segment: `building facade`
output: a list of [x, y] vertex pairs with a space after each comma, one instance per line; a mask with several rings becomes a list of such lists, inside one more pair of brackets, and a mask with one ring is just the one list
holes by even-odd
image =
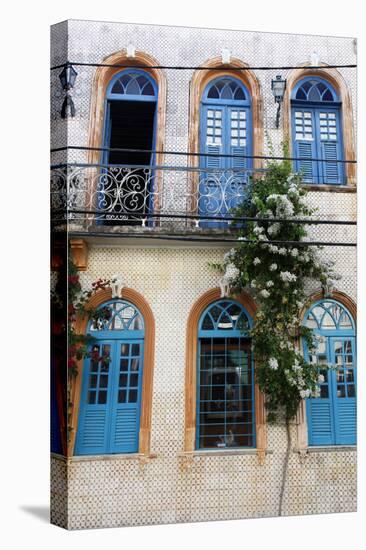
[[[295, 170], [303, 172], [309, 200], [320, 220], [351, 222], [356, 221], [355, 118], [356, 114], [355, 39], [346, 38], [97, 22], [71, 20], [53, 26], [51, 36], [52, 200], [55, 225], [52, 234], [66, 237], [84, 289], [98, 279], [118, 277], [118, 289], [100, 289], [91, 296], [89, 306], [109, 309], [109, 315], [101, 324], [76, 319], [77, 331], [93, 336], [90, 357], [80, 361], [71, 389], [72, 407], [68, 421], [56, 392], [55, 435], [53, 439], [51, 507], [52, 522], [69, 529], [277, 516], [282, 468], [286, 452], [286, 424], [267, 425], [264, 400], [257, 386], [248, 333], [257, 307], [249, 293], [223, 299], [218, 274], [212, 268], [235, 243], [235, 233], [230, 226], [230, 210], [242, 200], [249, 177], [266, 169], [267, 157], [283, 157], [282, 142], [288, 141]], [[291, 426], [291, 452], [282, 514], [287, 515], [352, 511], [356, 510], [356, 254], [353, 246], [326, 246], [323, 251], [336, 262], [336, 270], [342, 276], [331, 296], [324, 298], [317, 287], [309, 286], [310, 307], [303, 313], [303, 322], [316, 331], [322, 342], [314, 361], [340, 365], [324, 381], [321, 398], [305, 400]], [[319, 224], [309, 227], [309, 237], [315, 241], [333, 243], [355, 243], [354, 225]], [[64, 95], [58, 76], [68, 60], [77, 74], [61, 117]], [[279, 119], [271, 87], [278, 74], [286, 83]], [[59, 213], [67, 205], [67, 231]], [[57, 279], [57, 256], [54, 252], [53, 275]]]

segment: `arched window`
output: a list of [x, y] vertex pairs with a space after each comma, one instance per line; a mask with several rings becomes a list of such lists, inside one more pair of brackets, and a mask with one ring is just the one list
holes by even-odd
[[75, 448], [75, 455], [119, 453], [130, 453], [138, 451], [138, 444], [140, 417], [140, 408], [142, 385], [144, 333], [144, 318], [133, 304], [122, 300], [112, 300], [101, 305], [89, 323], [88, 334], [91, 338], [88, 357], [84, 361], [78, 427]]
[[[201, 156], [201, 167], [209, 169], [201, 179], [199, 189], [199, 210], [200, 214], [223, 216], [243, 199], [243, 191], [248, 179], [246, 170], [251, 168], [253, 160], [245, 157], [252, 154], [252, 131], [251, 100], [249, 92], [240, 80], [230, 76], [221, 76], [209, 82], [204, 91], [201, 103], [200, 128], [200, 152], [206, 154], [217, 154], [229, 156]], [[210, 223], [211, 227], [218, 225]]]
[[[325, 381], [320, 384], [320, 397], [307, 399], [307, 416], [310, 445], [351, 444], [356, 444], [356, 364], [355, 341], [355, 326], [351, 315], [343, 305], [334, 300], [324, 300], [315, 302], [305, 315], [303, 324], [314, 331], [316, 338], [316, 350], [309, 350], [304, 343], [305, 358], [310, 362], [319, 366], [319, 374], [323, 375]], [[324, 369], [321, 365], [333, 365], [333, 369]]]
[[151, 151], [155, 150], [158, 89], [155, 81], [148, 72], [137, 69], [127, 69], [116, 74], [110, 81], [106, 91], [102, 160], [104, 177], [101, 178], [100, 192], [98, 203], [100, 210], [108, 214], [103, 221], [114, 225], [119, 222], [133, 224], [141, 224], [141, 218], [140, 214], [148, 212], [151, 208], [150, 201], [154, 177], [149, 167], [154, 164], [154, 155]]
[[210, 305], [203, 313], [199, 322], [198, 343], [197, 408], [196, 446], [198, 449], [248, 447], [255, 447], [254, 388], [254, 370], [251, 349], [251, 341], [248, 335], [251, 324], [251, 319], [241, 304], [232, 300], [218, 300]]
[[344, 170], [341, 162], [335, 162], [343, 159], [343, 146], [341, 120], [340, 114], [341, 108], [341, 102], [333, 86], [325, 80], [318, 77], [302, 78], [294, 88], [291, 96], [292, 118], [293, 153], [298, 160], [295, 161], [295, 170], [303, 172], [304, 182], [320, 184], [344, 184]]

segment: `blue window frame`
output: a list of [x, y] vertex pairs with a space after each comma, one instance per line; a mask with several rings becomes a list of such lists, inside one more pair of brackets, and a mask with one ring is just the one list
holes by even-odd
[[[344, 306], [333, 300], [325, 300], [314, 303], [304, 316], [304, 325], [312, 329], [316, 336], [316, 350], [309, 350], [304, 342], [304, 351], [306, 360], [319, 366], [319, 373], [323, 375], [325, 381], [320, 384], [320, 397], [308, 399], [306, 404], [307, 408], [307, 416], [310, 445], [329, 445], [356, 444], [356, 358], [355, 325], [351, 315]], [[322, 368], [322, 365], [332, 364], [336, 367], [330, 369]]]
[[94, 318], [89, 325], [89, 335], [93, 338], [88, 357], [84, 361], [80, 408], [75, 450], [76, 455], [124, 453], [138, 452], [138, 444], [143, 368], [144, 334], [144, 322], [140, 313], [131, 303], [120, 300], [112, 300], [101, 306], [103, 313], [100, 318]]
[[[200, 149], [202, 153], [230, 155], [238, 155], [238, 157], [201, 157], [200, 167], [207, 170], [201, 178], [199, 189], [199, 214], [204, 215], [223, 217], [231, 209], [238, 205], [242, 201], [245, 188], [248, 178], [247, 171], [252, 165], [252, 159], [244, 157], [252, 154], [252, 127], [251, 98], [249, 92], [240, 80], [232, 77], [220, 77], [211, 81], [207, 86], [202, 97], [200, 115]], [[205, 222], [210, 227], [217, 227], [222, 226], [224, 222]]]
[[253, 321], [241, 304], [232, 300], [220, 300], [211, 304], [204, 312], [200, 319], [198, 337], [197, 408], [196, 445], [197, 449], [213, 449], [243, 447], [255, 447], [254, 392], [254, 368], [251, 350], [251, 340], [248, 335]]
[[[341, 121], [340, 115], [341, 109], [341, 103], [336, 92], [329, 82], [318, 77], [309, 77], [299, 81], [292, 91], [291, 101], [292, 117], [292, 139], [294, 156], [303, 160], [295, 160], [295, 169], [303, 174], [304, 182], [320, 184], [344, 184], [344, 168], [342, 162], [335, 162], [343, 159], [343, 145]], [[311, 159], [321, 159], [316, 161]]]
[[132, 215], [148, 212], [151, 207], [151, 194], [153, 190], [153, 172], [148, 169], [155, 162], [155, 154], [148, 151], [154, 151], [156, 140], [156, 127], [158, 88], [154, 79], [145, 71], [137, 69], [127, 69], [118, 73], [111, 79], [106, 92], [103, 143], [103, 151], [101, 157], [104, 177], [101, 178], [98, 205], [102, 211], [111, 211], [111, 216], [105, 218], [107, 224], [110, 219], [113, 224], [127, 220], [129, 224], [141, 224], [141, 217]]

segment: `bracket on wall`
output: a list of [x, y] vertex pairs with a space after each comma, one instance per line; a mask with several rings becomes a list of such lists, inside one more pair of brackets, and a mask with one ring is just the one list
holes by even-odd
[[307, 448], [303, 448], [301, 449], [297, 449], [299, 459], [299, 463], [302, 464], [304, 464], [305, 463], [308, 456], [309, 456], [308, 453]]
[[190, 453], [183, 453], [179, 455], [181, 459], [180, 464], [180, 468], [182, 472], [185, 472], [190, 471], [194, 464], [194, 455]]
[[72, 260], [79, 271], [86, 271], [88, 263], [88, 246], [87, 242], [83, 239], [70, 239], [70, 249]]

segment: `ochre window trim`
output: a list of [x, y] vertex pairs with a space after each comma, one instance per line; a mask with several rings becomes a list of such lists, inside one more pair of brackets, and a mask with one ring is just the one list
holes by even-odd
[[[163, 165], [163, 157], [165, 132], [166, 106], [166, 95], [167, 91], [166, 76], [162, 69], [150, 68], [159, 66], [159, 62], [151, 56], [143, 52], [137, 51], [134, 57], [128, 57], [126, 49], [112, 54], [103, 59], [103, 63], [110, 65], [122, 65], [126, 67], [132, 66], [136, 67], [141, 66], [156, 82], [158, 87], [157, 108], [157, 116], [155, 150], [160, 151], [155, 157], [157, 165]], [[95, 72], [92, 85], [91, 101], [88, 138], [88, 147], [95, 148], [99, 148], [103, 146], [103, 137], [105, 102], [106, 91], [109, 83], [115, 74], [124, 70], [119, 67], [98, 67]], [[88, 163], [92, 164], [98, 163], [100, 156], [100, 151], [89, 151], [88, 158]]]
[[[150, 456], [151, 424], [153, 389], [154, 358], [155, 346], [155, 323], [153, 314], [149, 305], [143, 296], [136, 291], [130, 288], [124, 287], [121, 294], [121, 298], [132, 303], [140, 312], [144, 319], [145, 328], [144, 345], [144, 362], [142, 388], [140, 425], [139, 436], [139, 453], [146, 456]], [[83, 360], [78, 362], [78, 374], [71, 387], [71, 400], [73, 404], [71, 415], [71, 428], [72, 428], [68, 450], [68, 456], [73, 456], [78, 421], [82, 382], [83, 370]], [[111, 289], [105, 289], [94, 294], [87, 304], [86, 308], [95, 308], [112, 298], [112, 294]], [[75, 325], [75, 330], [77, 334], [86, 334], [88, 323], [88, 319], [85, 317], [78, 316]]]
[[[341, 101], [341, 110], [340, 114], [344, 156], [344, 160], [356, 160], [355, 142], [353, 126], [353, 115], [351, 97], [348, 87], [342, 75], [335, 69], [328, 69], [326, 65], [322, 64], [320, 69], [307, 69], [305, 65], [291, 71], [286, 77], [287, 83], [283, 105], [283, 131], [285, 139], [292, 147], [291, 132], [291, 95], [294, 87], [298, 81], [306, 77], [317, 76], [329, 82], [335, 89]], [[345, 163], [346, 184], [352, 186], [356, 186], [356, 165], [351, 163]], [[319, 189], [319, 185], [307, 185], [307, 187]], [[330, 190], [328, 185], [326, 190]]]
[[[213, 302], [222, 298], [220, 288], [215, 288], [208, 291], [204, 294], [196, 301], [191, 310], [187, 321], [186, 342], [186, 360], [185, 383], [185, 428], [184, 449], [185, 453], [193, 453], [195, 449], [196, 419], [196, 388], [198, 329], [199, 322], [202, 314], [207, 307]], [[255, 406], [256, 428], [256, 448], [260, 461], [263, 462], [265, 456], [267, 443], [266, 430], [266, 417], [264, 400], [264, 396], [255, 383]], [[242, 294], [231, 297], [240, 303], [252, 317], [256, 314], [257, 307], [252, 298], [247, 293], [240, 293]]]

